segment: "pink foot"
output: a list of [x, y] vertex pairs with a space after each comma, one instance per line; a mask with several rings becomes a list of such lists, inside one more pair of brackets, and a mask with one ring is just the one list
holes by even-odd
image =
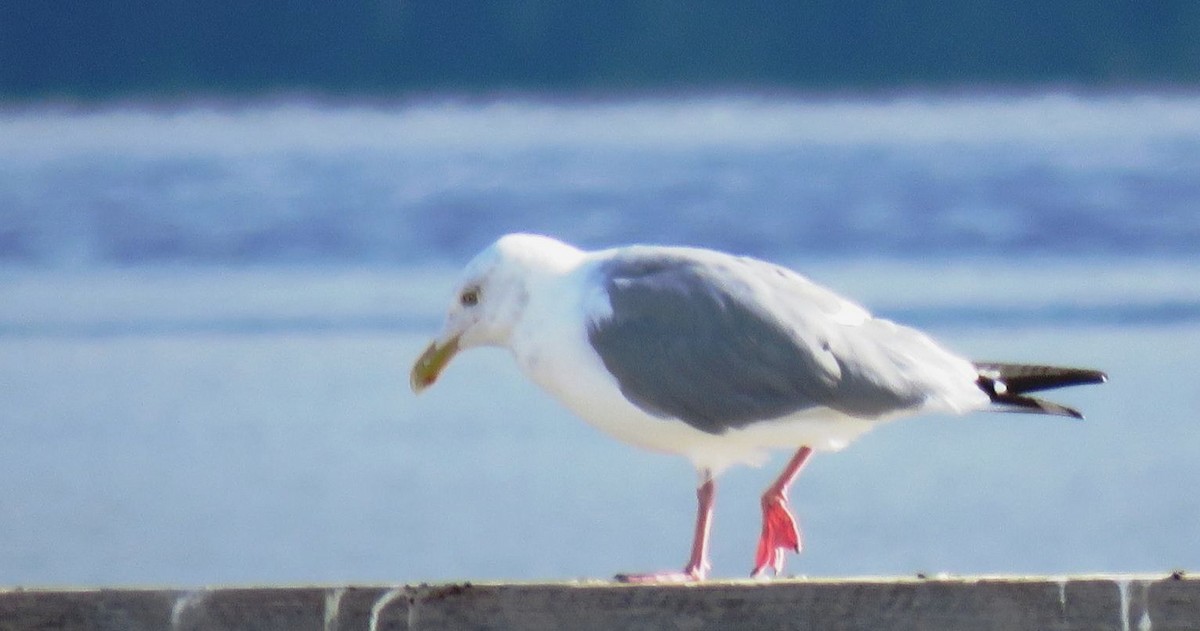
[[798, 449], [774, 483], [767, 490], [762, 497], [763, 525], [756, 553], [755, 565], [751, 575], [756, 578], [761, 577], [770, 566], [776, 575], [782, 572], [786, 551], [799, 553], [801, 548], [800, 534], [794, 518], [788, 510], [786, 497], [788, 488], [805, 464], [812, 453], [812, 449], [806, 446]]
[[614, 578], [619, 582], [637, 584], [683, 583], [703, 581], [707, 576], [710, 566], [708, 559], [708, 542], [711, 523], [715, 487], [710, 472], [706, 470], [703, 473], [703, 481], [697, 492], [698, 506], [695, 530], [691, 553], [686, 567], [681, 571], [670, 571], [640, 574], [619, 574]]
[[794, 518], [788, 510], [786, 499], [783, 495], [769, 493], [762, 498], [763, 518], [762, 532], [758, 544], [752, 576], [756, 578], [761, 577], [769, 566], [777, 576], [782, 572], [786, 552], [791, 551], [799, 554], [801, 547], [799, 530]]
[[707, 572], [703, 569], [686, 569], [682, 571], [667, 571], [651, 573], [633, 574], [617, 574], [615, 580], [622, 583], [639, 584], [685, 583], [703, 581], [706, 577]]

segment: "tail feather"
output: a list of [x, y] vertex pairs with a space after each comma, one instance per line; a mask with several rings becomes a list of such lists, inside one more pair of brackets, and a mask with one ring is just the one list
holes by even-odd
[[1083, 415], [1077, 410], [1051, 402], [1024, 395], [1025, 393], [1076, 385], [1106, 382], [1108, 376], [1100, 371], [1085, 369], [989, 362], [977, 362], [975, 366], [979, 375], [976, 383], [991, 399], [1001, 411], [1027, 412], [1065, 416], [1082, 419]]

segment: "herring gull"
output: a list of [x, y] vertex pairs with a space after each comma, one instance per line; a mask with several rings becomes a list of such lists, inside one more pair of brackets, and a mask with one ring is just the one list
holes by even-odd
[[1092, 370], [965, 360], [920, 332], [873, 316], [863, 308], [787, 268], [760, 260], [698, 248], [634, 246], [587, 252], [543, 235], [507, 234], [476, 256], [464, 270], [443, 328], [413, 366], [410, 384], [417, 393], [431, 385], [456, 352], [481, 345], [508, 348], [523, 374], [583, 419], [628, 444], [687, 457], [699, 471], [698, 508], [690, 558], [682, 571], [618, 575], [627, 582], [702, 581], [709, 571], [708, 544], [716, 477], [731, 464], [760, 464], [771, 450], [785, 449], [794, 453], [782, 472], [762, 496], [762, 528], [751, 575], [780, 574], [787, 551], [800, 552], [800, 532], [787, 504], [787, 489], [814, 451], [838, 451], [869, 430], [893, 419], [928, 412], [959, 414], [984, 410], [1025, 412], [1083, 418], [1076, 410], [1027, 395], [1032, 391], [1107, 380], [1103, 372]]

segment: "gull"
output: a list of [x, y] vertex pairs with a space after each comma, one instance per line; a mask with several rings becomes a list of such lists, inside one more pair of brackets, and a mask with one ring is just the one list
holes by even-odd
[[801, 551], [801, 535], [787, 502], [788, 488], [815, 451], [837, 451], [886, 421], [922, 413], [961, 414], [983, 410], [1024, 412], [1083, 418], [1077, 410], [1029, 396], [1028, 392], [1107, 380], [1105, 374], [1096, 370], [991, 362], [973, 362], [948, 351], [922, 332], [871, 315], [867, 310], [787, 268], [760, 260], [706, 249], [639, 245], [588, 252], [546, 236], [510, 233], [483, 250], [465, 267], [442, 329], [414, 363], [410, 384], [417, 394], [431, 386], [458, 351], [481, 346], [507, 347], [522, 373], [579, 417], [615, 438], [642, 448], [686, 457], [699, 471], [698, 506], [690, 556], [683, 570], [619, 575], [618, 580], [637, 583], [699, 581], [709, 573], [708, 547], [716, 477], [731, 465], [760, 465], [772, 450], [790, 450], [792, 458], [761, 497], [762, 527], [751, 575], [781, 574], [786, 553]]

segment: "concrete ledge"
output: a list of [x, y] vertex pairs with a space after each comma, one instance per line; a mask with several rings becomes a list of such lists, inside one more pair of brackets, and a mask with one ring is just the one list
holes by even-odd
[[1169, 576], [1115, 576], [1040, 578], [1023, 577], [859, 579], [708, 582], [696, 585], [632, 586], [603, 582], [409, 585], [392, 587], [282, 587], [210, 588], [195, 590], [128, 589], [13, 589], [0, 591], [0, 631], [56, 630], [183, 631], [379, 631], [403, 629], [767, 629], [795, 628], [830, 630], [1001, 629], [1154, 631], [1200, 629], [1200, 581], [1177, 573]]

